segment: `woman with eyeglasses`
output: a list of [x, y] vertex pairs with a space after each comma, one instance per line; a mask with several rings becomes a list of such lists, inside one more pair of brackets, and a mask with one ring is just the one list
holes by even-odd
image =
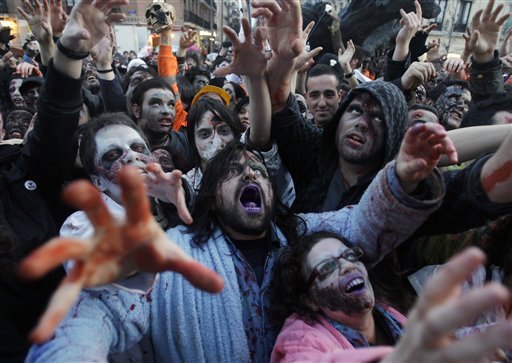
[[291, 361], [316, 361], [320, 354], [342, 349], [351, 349], [374, 346], [393, 346], [403, 334], [406, 318], [396, 310], [376, 300], [366, 267], [362, 261], [363, 251], [357, 246], [353, 246], [338, 235], [326, 232], [318, 232], [303, 238], [296, 243], [288, 246], [280, 258], [274, 277], [275, 284], [272, 295], [276, 323], [280, 324], [286, 319], [276, 342], [271, 358], [272, 362]]

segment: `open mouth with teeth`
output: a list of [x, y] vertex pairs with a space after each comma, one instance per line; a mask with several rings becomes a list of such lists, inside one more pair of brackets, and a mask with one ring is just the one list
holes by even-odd
[[164, 118], [159, 120], [159, 123], [164, 126], [171, 126], [172, 124], [172, 120], [168, 118]]
[[364, 281], [364, 279], [360, 277], [357, 277], [349, 282], [345, 287], [345, 290], [343, 290], [347, 293], [351, 293], [362, 290], [365, 286]]
[[364, 140], [363, 139], [360, 135], [354, 134], [349, 134], [347, 137], [350, 142], [353, 143], [360, 145], [364, 144]]
[[260, 190], [257, 186], [253, 185], [248, 185], [243, 188], [241, 194], [240, 198], [240, 202], [243, 208], [249, 213], [257, 213], [261, 212], [262, 208], [262, 200]]

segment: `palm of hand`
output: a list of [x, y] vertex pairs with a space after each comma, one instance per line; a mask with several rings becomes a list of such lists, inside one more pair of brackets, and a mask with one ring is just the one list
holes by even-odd
[[50, 23], [48, 14], [36, 14], [29, 19], [28, 23], [33, 34], [38, 40], [51, 39], [52, 35], [51, 29], [47, 27], [46, 28], [42, 25], [44, 24], [48, 25]]
[[20, 267], [20, 274], [30, 278], [42, 276], [52, 268], [69, 259], [77, 260], [74, 267], [53, 295], [48, 307], [31, 337], [34, 342], [42, 342], [48, 339], [74, 302], [83, 287], [91, 287], [109, 283], [123, 278], [132, 272], [141, 271], [155, 272], [173, 270], [183, 274], [194, 286], [212, 292], [219, 292], [222, 288], [222, 280], [217, 274], [188, 257], [179, 246], [168, 240], [164, 232], [155, 221], [150, 211], [147, 195], [142, 179], [136, 170], [128, 167], [123, 169], [120, 174], [120, 182], [123, 192], [123, 199], [126, 210], [126, 222], [120, 223], [111, 216], [101, 198], [99, 191], [88, 182], [81, 181], [73, 184], [65, 191], [64, 198], [79, 208], [84, 210], [95, 228], [95, 235], [86, 241], [67, 238], [57, 238], [44, 245], [23, 261]]
[[66, 24], [66, 19], [67, 15], [66, 14], [62, 8], [62, 4], [60, 2], [60, 7], [59, 5], [51, 4], [50, 7], [50, 11], [51, 27], [54, 33], [59, 34], [63, 31]]
[[266, 67], [267, 60], [265, 52], [262, 47], [259, 47], [251, 43], [247, 38], [245, 41], [234, 48], [233, 54], [232, 73], [249, 76], [259, 76], [264, 74]]

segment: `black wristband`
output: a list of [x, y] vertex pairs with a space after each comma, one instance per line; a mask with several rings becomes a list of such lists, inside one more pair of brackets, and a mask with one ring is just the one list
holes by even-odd
[[59, 39], [56, 44], [59, 51], [67, 57], [71, 59], [77, 60], [81, 60], [86, 58], [88, 57], [90, 53], [88, 52], [77, 52], [67, 48], [63, 46], [60, 39]]
[[113, 72], [113, 70], [111, 67], [110, 69], [100, 70], [97, 69], [97, 71], [96, 69], [97, 73], [104, 74], [108, 73]]
[[354, 71], [349, 72], [351, 73], [345, 74], [344, 73], [344, 78], [347, 79], [348, 79], [355, 75]]

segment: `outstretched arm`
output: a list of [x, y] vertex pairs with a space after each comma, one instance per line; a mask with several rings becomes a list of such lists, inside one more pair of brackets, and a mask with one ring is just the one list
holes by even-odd
[[153, 218], [142, 177], [138, 173], [135, 168], [126, 167], [119, 173], [123, 204], [126, 209], [126, 221], [120, 225], [110, 214], [97, 189], [90, 182], [79, 181], [70, 185], [64, 192], [64, 199], [78, 209], [84, 210], [94, 226], [95, 234], [89, 239], [84, 240], [60, 238], [51, 240], [26, 258], [20, 266], [20, 274], [27, 278], [38, 278], [68, 259], [73, 259], [77, 262], [52, 297], [48, 307], [31, 336], [31, 340], [37, 343], [44, 342], [52, 336], [54, 330], [73, 304], [82, 288], [106, 284], [122, 279], [135, 271], [157, 272], [171, 270], [181, 273], [195, 286], [210, 292], [219, 292], [223, 286], [222, 279], [216, 274], [186, 255], [180, 247], [168, 240], [164, 232]]
[[512, 152], [512, 133], [509, 134], [498, 150], [484, 165], [481, 172], [480, 178], [484, 190], [490, 201], [498, 203], [508, 203], [512, 202]]
[[382, 363], [391, 362], [395, 363], [416, 361], [447, 362], [481, 362], [498, 349], [512, 348], [512, 325], [510, 321], [502, 322], [480, 334], [470, 336], [458, 341], [453, 339], [452, 334], [454, 330], [475, 319], [484, 311], [509, 302], [510, 294], [504, 286], [493, 283], [473, 291], [461, 298], [460, 293], [460, 285], [470, 277], [472, 272], [480, 265], [485, 263], [485, 256], [479, 249], [471, 248], [454, 257], [447, 263], [437, 275], [430, 279], [408, 317], [407, 330], [396, 346], [393, 352], [381, 361]]

